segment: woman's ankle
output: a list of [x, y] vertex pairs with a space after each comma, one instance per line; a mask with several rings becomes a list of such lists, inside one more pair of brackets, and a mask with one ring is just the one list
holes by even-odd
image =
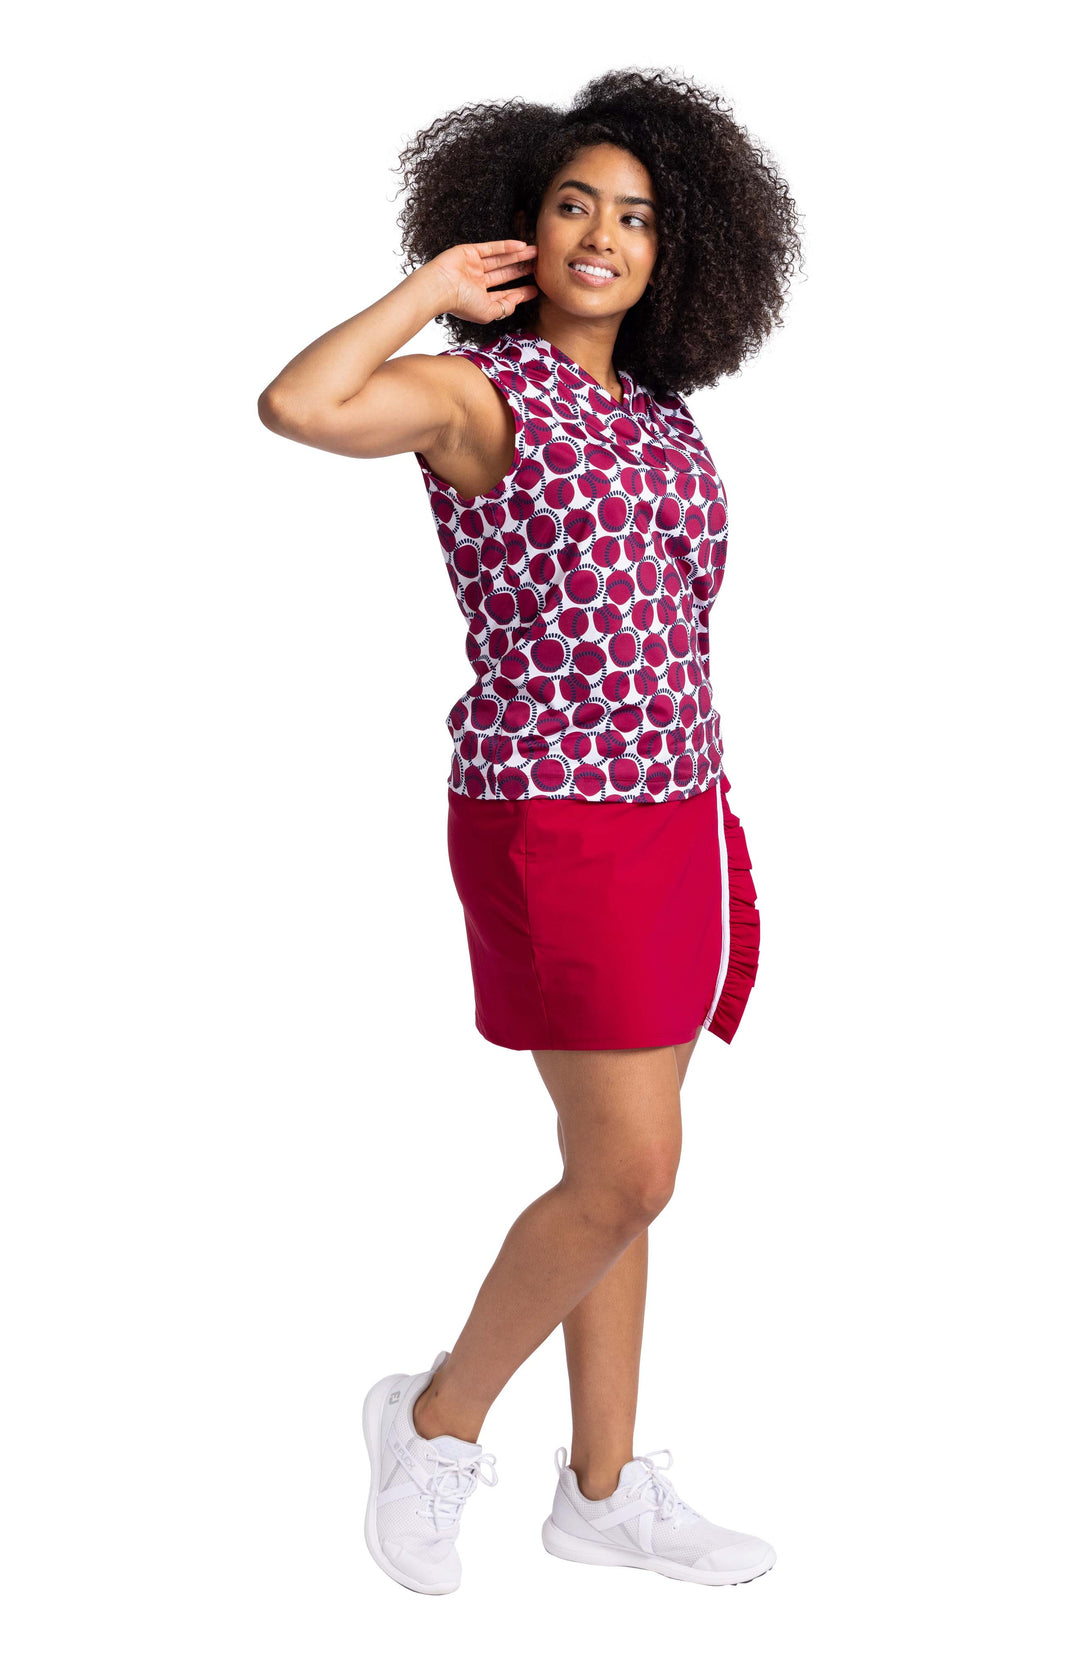
[[617, 1488], [622, 1467], [632, 1454], [582, 1460], [575, 1459], [572, 1454], [568, 1464], [575, 1474], [580, 1492], [586, 1499], [596, 1500], [609, 1498]]
[[445, 1434], [450, 1434], [467, 1441], [477, 1442], [484, 1417], [484, 1413], [466, 1409], [453, 1401], [452, 1394], [447, 1394], [445, 1381], [442, 1376], [445, 1368], [445, 1364], [436, 1372], [426, 1388], [418, 1395], [413, 1404], [413, 1424], [418, 1434], [426, 1440]]

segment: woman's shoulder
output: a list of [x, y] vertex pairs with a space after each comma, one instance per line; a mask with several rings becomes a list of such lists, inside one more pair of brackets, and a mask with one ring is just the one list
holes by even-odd
[[536, 355], [527, 337], [510, 334], [482, 342], [454, 342], [443, 349], [438, 356], [463, 356], [484, 361], [491, 364], [517, 365]]
[[647, 386], [645, 389], [650, 400], [658, 412], [665, 420], [675, 423], [681, 423], [692, 427], [697, 426], [685, 398], [675, 391], [659, 392]]
[[555, 384], [555, 370], [550, 358], [529, 336], [512, 333], [479, 344], [466, 342], [451, 344], [438, 355], [468, 359], [505, 394], [522, 420], [528, 412], [531, 400], [550, 396]]
[[685, 397], [673, 392], [658, 398], [654, 395], [654, 404], [668, 430], [674, 437], [678, 445], [690, 455], [704, 473], [714, 478], [721, 494], [724, 488], [719, 473], [704, 435]]
[[705, 447], [705, 440], [694, 415], [685, 397], [675, 392], [671, 392], [661, 397], [654, 396], [654, 401], [664, 420], [677, 434], [696, 446]]

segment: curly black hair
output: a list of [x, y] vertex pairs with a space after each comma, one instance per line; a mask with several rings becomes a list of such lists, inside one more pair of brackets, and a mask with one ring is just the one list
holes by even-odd
[[[687, 393], [738, 371], [743, 361], [757, 353], [770, 329], [779, 325], [793, 265], [801, 259], [798, 210], [770, 155], [736, 121], [714, 92], [667, 72], [621, 69], [596, 76], [576, 94], [567, 110], [521, 100], [466, 105], [443, 116], [417, 136], [398, 156], [406, 198], [398, 218], [406, 272], [455, 245], [511, 237], [534, 241], [539, 206], [554, 174], [585, 146], [610, 142], [630, 152], [648, 169], [658, 195], [658, 248], [652, 286], [625, 315], [612, 358], [660, 396]], [[439, 313], [455, 343], [481, 346], [520, 328], [538, 328], [539, 295], [518, 305], [509, 318], [482, 324]]]

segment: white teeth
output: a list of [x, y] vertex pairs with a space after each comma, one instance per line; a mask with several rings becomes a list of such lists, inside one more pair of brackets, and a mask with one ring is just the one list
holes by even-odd
[[577, 262], [572, 262], [572, 268], [586, 273], [603, 277], [614, 277], [615, 273], [606, 268], [587, 265]]

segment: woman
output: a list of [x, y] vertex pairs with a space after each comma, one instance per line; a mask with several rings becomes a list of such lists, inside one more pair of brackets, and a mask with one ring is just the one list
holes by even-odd
[[[404, 1587], [434, 1595], [456, 1589], [462, 1573], [456, 1545], [464, 1504], [479, 1482], [495, 1483], [494, 1459], [477, 1441], [488, 1409], [511, 1375], [561, 1322], [574, 1420], [570, 1451], [558, 1449], [555, 1502], [541, 1534], [548, 1551], [583, 1563], [643, 1566], [677, 1578], [720, 1585], [753, 1579], [776, 1561], [767, 1542], [711, 1523], [680, 1499], [656, 1454], [633, 1453], [650, 1224], [671, 1197], [681, 1150], [680, 1085], [703, 1029], [731, 1042], [757, 971], [758, 918], [745, 838], [727, 803], [721, 734], [709, 683], [708, 614], [725, 570], [726, 492], [681, 393], [736, 371], [778, 320], [799, 240], [788, 188], [713, 95], [667, 75], [620, 70], [593, 80], [565, 111], [513, 101], [456, 111], [422, 134], [401, 158], [410, 190], [400, 221], [413, 270], [392, 291], [300, 352], [262, 394], [259, 415], [275, 433], [351, 457], [415, 453], [467, 633], [474, 681], [449, 714], [448, 857], [465, 918], [479, 1032], [493, 1044], [530, 1051], [555, 1105], [564, 1175], [514, 1222], [454, 1345], [421, 1373], [389, 1373], [367, 1393], [363, 1424], [373, 1467], [365, 1538], [376, 1563]], [[396, 353], [433, 319], [444, 319], [457, 343], [435, 356]]]

